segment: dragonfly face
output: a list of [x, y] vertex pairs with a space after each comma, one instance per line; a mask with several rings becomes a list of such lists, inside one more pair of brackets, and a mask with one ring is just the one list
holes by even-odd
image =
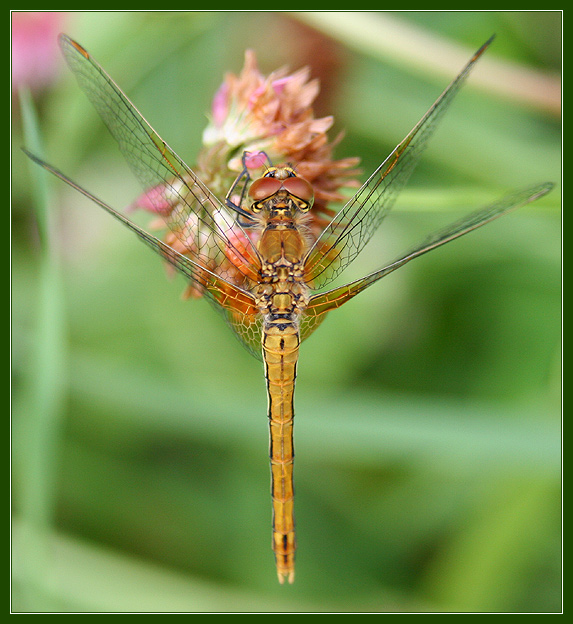
[[288, 166], [281, 167], [272, 167], [266, 172], [264, 176], [254, 181], [251, 185], [248, 193], [253, 202], [251, 208], [253, 212], [259, 212], [263, 207], [264, 203], [268, 203], [273, 196], [281, 194], [281, 198], [288, 198], [295, 207], [302, 212], [307, 212], [312, 206], [314, 199], [314, 192], [312, 187], [308, 181], [297, 175], [294, 169]]
[[290, 165], [271, 166], [248, 186], [248, 208], [242, 208], [248, 171], [237, 203], [228, 198], [237, 186], [235, 182], [223, 203], [150, 126], [112, 80], [81, 45], [62, 34], [59, 44], [72, 71], [109, 129], [145, 191], [145, 200], [156, 214], [163, 217], [168, 234], [165, 241], [153, 236], [40, 158], [27, 154], [36, 162], [99, 205], [128, 228], [187, 279], [195, 293], [204, 297], [218, 310], [247, 349], [263, 361], [268, 392], [273, 513], [273, 543], [279, 580], [293, 582], [295, 554], [293, 464], [294, 387], [300, 343], [318, 327], [328, 312], [334, 310], [377, 281], [412, 260], [550, 192], [553, 184], [541, 183], [513, 193], [432, 234], [391, 263], [359, 279], [330, 290], [323, 290], [356, 258], [378, 228], [407, 181], [431, 135], [476, 62], [492, 41], [483, 45], [409, 133], [320, 232], [308, 226], [315, 193], [312, 185]]

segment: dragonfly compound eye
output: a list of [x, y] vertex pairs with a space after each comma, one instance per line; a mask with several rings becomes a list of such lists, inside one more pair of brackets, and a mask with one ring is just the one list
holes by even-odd
[[255, 202], [259, 202], [265, 200], [279, 191], [283, 185], [281, 180], [273, 177], [262, 177], [254, 181], [249, 188], [249, 195]]
[[290, 177], [284, 180], [282, 185], [288, 193], [302, 200], [311, 206], [314, 198], [314, 193], [312, 185], [305, 179], [300, 177]]

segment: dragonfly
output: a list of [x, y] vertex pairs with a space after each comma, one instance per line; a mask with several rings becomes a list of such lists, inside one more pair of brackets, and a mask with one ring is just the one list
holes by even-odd
[[308, 235], [307, 221], [314, 197], [313, 186], [297, 172], [296, 163], [267, 164], [263, 175], [251, 180], [245, 168], [233, 188], [241, 188], [239, 202], [231, 192], [222, 200], [215, 195], [146, 121], [113, 80], [80, 44], [62, 33], [59, 42], [63, 55], [82, 88], [106, 124], [131, 168], [145, 189], [155, 189], [154, 199], [159, 207], [170, 207], [164, 222], [184, 246], [185, 254], [150, 233], [37, 156], [26, 151], [28, 157], [94, 202], [135, 233], [142, 241], [186, 278], [221, 314], [246, 348], [263, 362], [268, 399], [269, 446], [272, 507], [272, 543], [279, 582], [293, 582], [295, 574], [294, 463], [294, 393], [300, 345], [321, 323], [327, 314], [410, 261], [547, 194], [554, 186], [548, 181], [512, 193], [431, 234], [385, 266], [361, 278], [326, 289], [361, 252], [392, 207], [409, 178], [435, 128], [473, 68], [493, 40], [493, 36], [481, 46], [414, 127], [314, 238]]

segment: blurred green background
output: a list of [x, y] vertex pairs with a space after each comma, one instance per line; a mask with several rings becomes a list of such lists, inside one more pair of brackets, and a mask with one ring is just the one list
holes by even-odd
[[[19, 98], [13, 96], [12, 163], [12, 510], [12, 611], [143, 612], [558, 612], [561, 608], [561, 503], [560, 486], [561, 304], [560, 126], [561, 12], [448, 12], [378, 13], [161, 12], [61, 14], [59, 29], [81, 42], [120, 85], [152, 125], [191, 166], [198, 151], [210, 101], [226, 71], [239, 72], [247, 46], [256, 50], [262, 71], [308, 64], [324, 85], [316, 114], [333, 114], [345, 137], [335, 156], [361, 156], [366, 175], [393, 149], [482, 43], [494, 32], [497, 38], [448, 113], [394, 211], [346, 275], [346, 282], [381, 266], [430, 231], [515, 188], [551, 179], [558, 186], [549, 196], [403, 268], [334, 313], [302, 348], [296, 398], [296, 511], [299, 549], [295, 585], [278, 586], [272, 557], [266, 402], [262, 365], [248, 355], [205, 301], [182, 301], [183, 279], [168, 280], [159, 259], [101, 210], [54, 179], [45, 180], [19, 150], [35, 140], [23, 134]], [[141, 191], [110, 136], [60, 58], [52, 82], [32, 90], [47, 159], [118, 209], [125, 206]]]

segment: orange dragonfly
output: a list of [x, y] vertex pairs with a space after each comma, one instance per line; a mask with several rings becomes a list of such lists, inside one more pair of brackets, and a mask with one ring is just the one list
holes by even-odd
[[246, 166], [225, 198], [221, 201], [156, 133], [107, 74], [82, 46], [65, 35], [60, 35], [60, 46], [71, 70], [119, 144], [120, 149], [168, 227], [183, 248], [183, 253], [146, 231], [39, 158], [27, 152], [33, 160], [99, 205], [131, 230], [189, 281], [221, 314], [248, 350], [263, 361], [268, 394], [273, 522], [273, 548], [279, 582], [294, 582], [295, 536], [293, 470], [293, 399], [300, 344], [316, 329], [328, 313], [406, 263], [550, 192], [552, 183], [544, 183], [517, 191], [429, 236], [389, 264], [364, 277], [329, 290], [324, 290], [356, 257], [371, 238], [406, 183], [434, 129], [471, 70], [493, 39], [487, 40], [406, 137], [399, 144], [317, 236], [311, 236], [306, 225], [314, 194], [313, 186], [296, 172], [296, 163], [274, 166], [269, 161], [263, 175], [252, 181]]

